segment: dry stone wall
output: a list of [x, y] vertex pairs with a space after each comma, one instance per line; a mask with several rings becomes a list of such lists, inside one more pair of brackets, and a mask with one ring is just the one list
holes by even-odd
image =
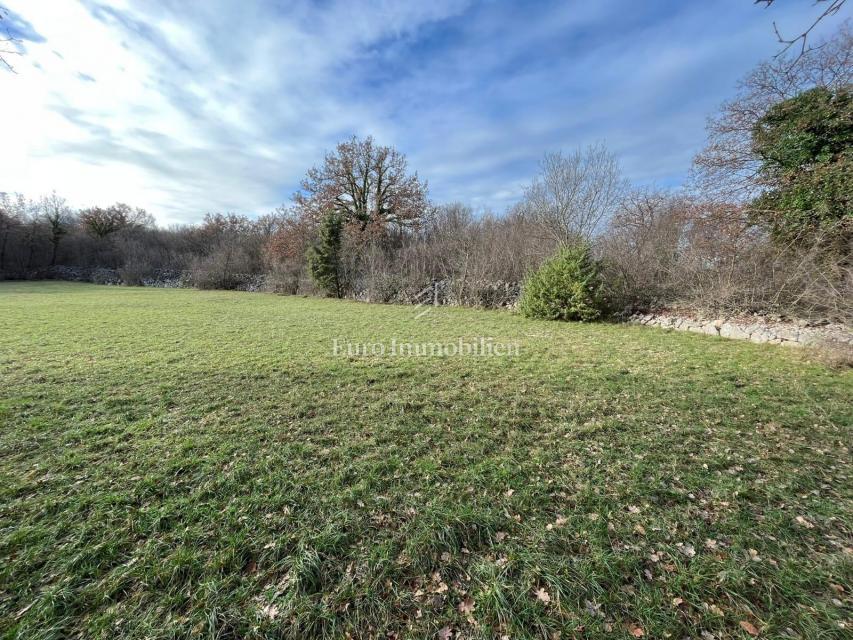
[[853, 346], [853, 330], [843, 325], [819, 322], [774, 320], [758, 316], [750, 316], [730, 318], [702, 318], [666, 313], [656, 314], [636, 314], [629, 317], [629, 322], [668, 329], [686, 331], [732, 339], [748, 340], [757, 343], [766, 343], [793, 346], [837, 344]]

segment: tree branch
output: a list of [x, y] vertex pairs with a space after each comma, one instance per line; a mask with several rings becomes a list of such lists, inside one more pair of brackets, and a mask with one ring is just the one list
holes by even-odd
[[[1, 45], [6, 44], [13, 46], [21, 42], [20, 40], [13, 37], [8, 29], [2, 27], [2, 31], [5, 31], [6, 37], [0, 37], [0, 67], [5, 67], [8, 72], [17, 73], [11, 63], [7, 60], [6, 56], [13, 55], [22, 55], [16, 48], [5, 48]], [[7, 20], [9, 13], [5, 7], [0, 6], [0, 22]]]
[[[778, 59], [783, 56], [794, 46], [799, 43], [799, 51], [796, 57], [791, 63], [790, 67], [792, 67], [808, 52], [815, 49], [808, 44], [808, 40], [811, 33], [825, 18], [836, 15], [846, 3], [846, 0], [815, 0], [815, 7], [821, 3], [829, 3], [827, 7], [813, 22], [807, 29], [794, 38], [790, 39], [784, 38], [780, 32], [775, 21], [773, 23], [773, 28], [777, 38], [778, 42], [784, 46], [780, 51], [775, 54], [774, 58]], [[774, 4], [775, 0], [754, 0], [754, 4], [764, 4], [767, 9]]]

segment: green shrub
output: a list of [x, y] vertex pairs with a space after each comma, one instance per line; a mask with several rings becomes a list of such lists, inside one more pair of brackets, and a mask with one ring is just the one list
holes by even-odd
[[532, 318], [559, 320], [594, 321], [600, 318], [605, 308], [602, 283], [600, 276], [600, 265], [592, 258], [588, 246], [564, 247], [529, 277], [525, 283], [519, 306], [523, 315]]

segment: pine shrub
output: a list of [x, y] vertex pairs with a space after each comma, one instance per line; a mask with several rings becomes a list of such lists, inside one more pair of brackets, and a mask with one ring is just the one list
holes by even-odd
[[542, 319], [570, 321], [594, 321], [600, 319], [605, 309], [605, 303], [599, 263], [592, 258], [589, 248], [585, 246], [564, 247], [529, 277], [525, 283], [519, 305], [521, 313], [527, 317]]

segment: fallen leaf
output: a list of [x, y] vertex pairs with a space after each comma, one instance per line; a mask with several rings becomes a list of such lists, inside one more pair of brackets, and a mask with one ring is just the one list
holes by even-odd
[[634, 527], [634, 532], [640, 535], [645, 535], [646, 532], [643, 526], [637, 523]]
[[448, 625], [439, 630], [438, 635], [439, 640], [449, 640], [452, 636], [453, 633], [451, 628]]
[[604, 617], [604, 613], [600, 611], [602, 605], [600, 604], [594, 603], [588, 600], [585, 600], [585, 609], [587, 613], [591, 616], [596, 617]]
[[641, 510], [640, 507], [633, 505], [629, 505], [628, 508], [629, 513], [636, 514], [640, 513]]
[[746, 631], [746, 632], [752, 636], [759, 636], [759, 631], [754, 625], [747, 621], [740, 621], [739, 623], [740, 627]]
[[536, 598], [540, 601], [544, 603], [550, 603], [551, 598], [547, 591], [543, 588], [539, 588], [536, 592]]
[[507, 536], [506, 532], [500, 531], [499, 531], [495, 533], [495, 538], [497, 542], [502, 542]]
[[684, 603], [683, 599], [679, 597], [675, 597], [672, 601], [672, 604], [677, 607]]
[[475, 601], [469, 596], [467, 596], [459, 603], [458, 608], [459, 612], [463, 614], [470, 614], [474, 612], [475, 606]]
[[265, 616], [271, 620], [275, 619], [279, 612], [279, 610], [277, 606], [273, 604], [264, 605], [260, 610]]
[[645, 634], [643, 628], [637, 625], [629, 625], [628, 629], [631, 635], [636, 638], [642, 638]]
[[691, 544], [680, 544], [679, 546], [682, 554], [689, 558], [695, 557], [696, 553], [694, 546]]
[[512, 489], [508, 489], [505, 493], [504, 495], [508, 498], [512, 497], [513, 493], [514, 495], [514, 490]]
[[809, 529], [813, 529], [815, 525], [802, 516], [798, 516], [794, 519], [799, 525]]

